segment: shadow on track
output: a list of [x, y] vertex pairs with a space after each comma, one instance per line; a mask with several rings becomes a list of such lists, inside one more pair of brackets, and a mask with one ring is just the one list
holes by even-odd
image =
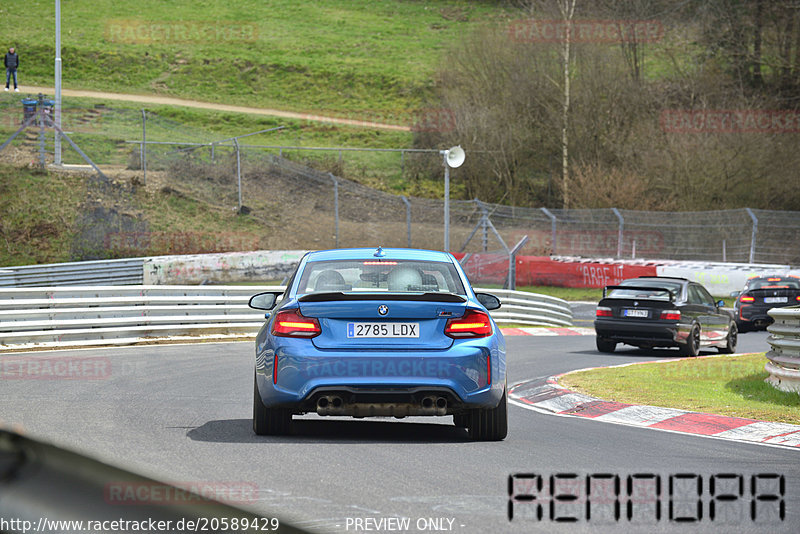
[[226, 443], [292, 442], [313, 443], [448, 443], [470, 442], [466, 430], [453, 426], [450, 417], [443, 417], [444, 424], [417, 423], [396, 421], [370, 421], [339, 419], [320, 419], [294, 418], [291, 435], [281, 436], [258, 436], [253, 433], [251, 419], [214, 420], [192, 429], [187, 432], [186, 436], [195, 441]]

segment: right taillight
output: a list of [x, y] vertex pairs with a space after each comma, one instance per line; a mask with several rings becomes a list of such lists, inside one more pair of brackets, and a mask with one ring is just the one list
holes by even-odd
[[680, 320], [681, 316], [680, 310], [665, 310], [661, 312], [660, 318], [663, 320]]
[[754, 302], [755, 300], [755, 298], [751, 296], [741, 296], [740, 299], [741, 302]]
[[468, 310], [462, 318], [452, 318], [447, 321], [444, 334], [452, 338], [477, 338], [489, 336], [493, 333], [491, 322], [488, 314], [481, 311]]
[[316, 318], [304, 317], [297, 308], [296, 309], [282, 311], [277, 313], [273, 322], [271, 333], [276, 336], [285, 337], [296, 337], [311, 338], [320, 334], [321, 330], [319, 322]]
[[596, 310], [596, 317], [611, 317], [613, 316], [611, 308], [598, 306]]

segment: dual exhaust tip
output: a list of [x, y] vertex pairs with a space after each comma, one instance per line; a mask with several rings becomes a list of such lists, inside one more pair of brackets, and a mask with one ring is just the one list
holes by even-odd
[[445, 397], [429, 395], [423, 398], [421, 402], [413, 403], [357, 403], [345, 404], [344, 400], [339, 395], [326, 395], [318, 398], [316, 406], [316, 413], [320, 415], [347, 415], [359, 417], [364, 416], [390, 416], [401, 417], [419, 415], [446, 415], [448, 402]]

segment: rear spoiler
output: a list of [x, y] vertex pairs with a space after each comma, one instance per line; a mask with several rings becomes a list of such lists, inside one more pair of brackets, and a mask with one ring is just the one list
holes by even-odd
[[[667, 289], [662, 287], [642, 286], [632, 286], [610, 285], [604, 287], [603, 294], [603, 298], [607, 298], [607, 294], [609, 290], [617, 289], [630, 290], [634, 289], [638, 290], [653, 291], [663, 292], [668, 294], [670, 302], [674, 302], [676, 296], [673, 290]], [[641, 300], [648, 300], [646, 299], [638, 299]]]
[[363, 293], [357, 292], [353, 293], [333, 292], [310, 293], [297, 299], [301, 302], [351, 301], [426, 301], [437, 302], [460, 303], [466, 302], [466, 298], [452, 293], [435, 293], [431, 292], [421, 293]]

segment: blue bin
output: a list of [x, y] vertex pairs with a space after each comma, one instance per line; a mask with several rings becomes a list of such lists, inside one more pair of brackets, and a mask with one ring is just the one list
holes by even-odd
[[36, 99], [22, 98], [23, 110], [23, 123], [35, 114], [38, 102]]

